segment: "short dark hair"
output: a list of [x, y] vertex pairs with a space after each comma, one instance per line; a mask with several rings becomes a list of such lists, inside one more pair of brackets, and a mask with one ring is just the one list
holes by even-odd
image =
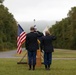
[[45, 31], [45, 35], [50, 35], [50, 32], [49, 31]]
[[34, 30], [34, 29], [33, 25], [31, 28], [30, 26], [30, 30]]

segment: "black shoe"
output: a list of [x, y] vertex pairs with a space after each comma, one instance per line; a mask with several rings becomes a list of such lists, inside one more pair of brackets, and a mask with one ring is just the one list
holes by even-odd
[[35, 70], [35, 68], [32, 69]]
[[31, 70], [31, 68], [30, 68], [27, 70]]
[[47, 70], [50, 70], [50, 68], [47, 68]]
[[47, 70], [47, 65], [45, 65], [45, 69]]
[[31, 70], [31, 65], [29, 65], [29, 70]]
[[33, 65], [33, 70], [35, 70], [35, 65]]
[[48, 70], [50, 70], [50, 65], [48, 65]]

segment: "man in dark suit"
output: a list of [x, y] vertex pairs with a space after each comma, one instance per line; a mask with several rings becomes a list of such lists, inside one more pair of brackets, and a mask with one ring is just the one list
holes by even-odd
[[38, 35], [38, 34], [33, 31], [35, 31], [33, 26], [32, 28], [31, 26], [30, 30], [31, 32], [26, 35], [26, 39], [25, 46], [28, 52], [28, 58], [29, 70], [31, 70], [32, 69], [32, 65], [33, 66], [33, 70], [35, 70], [36, 60], [36, 53], [39, 48], [39, 45], [37, 40], [39, 36]]
[[52, 41], [56, 39], [56, 37], [51, 35], [50, 35], [49, 31], [46, 31], [45, 34], [46, 35], [42, 37], [41, 42], [41, 50], [44, 50], [44, 61], [45, 69], [50, 70], [50, 66], [52, 62], [52, 52], [54, 52], [53, 45], [52, 46]]

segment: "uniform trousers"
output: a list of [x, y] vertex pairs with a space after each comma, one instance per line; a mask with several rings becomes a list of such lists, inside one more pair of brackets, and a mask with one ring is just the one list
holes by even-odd
[[44, 52], [44, 64], [47, 65], [51, 65], [52, 61], [52, 52]]
[[31, 65], [36, 65], [36, 53], [38, 52], [34, 51], [28, 51], [28, 64]]

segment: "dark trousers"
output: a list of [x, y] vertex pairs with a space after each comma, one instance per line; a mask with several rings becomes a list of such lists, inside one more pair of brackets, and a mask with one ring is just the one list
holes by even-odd
[[36, 51], [30, 52], [32, 51], [28, 51], [28, 64], [31, 65], [36, 65]]
[[47, 65], [51, 65], [52, 61], [52, 52], [44, 52], [44, 64]]

